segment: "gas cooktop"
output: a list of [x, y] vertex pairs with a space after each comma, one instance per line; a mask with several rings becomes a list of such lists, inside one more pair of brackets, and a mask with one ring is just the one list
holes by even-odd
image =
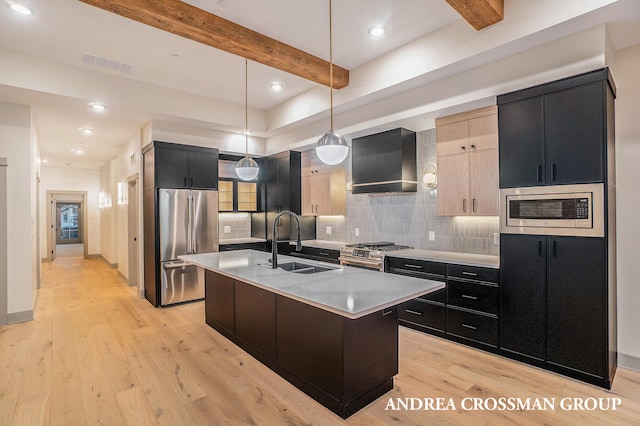
[[373, 242], [357, 243], [347, 244], [343, 247], [347, 248], [366, 249], [372, 250], [387, 251], [391, 251], [408, 249], [412, 247], [404, 245], [400, 245], [390, 242], [380, 241], [382, 242]]

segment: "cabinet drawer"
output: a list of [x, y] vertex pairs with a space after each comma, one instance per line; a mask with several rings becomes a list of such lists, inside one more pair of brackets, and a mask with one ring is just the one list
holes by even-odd
[[443, 281], [447, 271], [447, 264], [435, 262], [411, 259], [389, 257], [387, 265], [388, 267], [388, 272], [419, 277], [423, 278]]
[[309, 255], [312, 259], [316, 260], [337, 261], [341, 253], [338, 250], [318, 248], [314, 247], [303, 247], [302, 253]]
[[447, 287], [443, 288], [419, 297], [414, 300], [430, 301], [440, 303], [444, 305], [446, 301], [446, 288]]
[[447, 304], [496, 315], [498, 315], [499, 309], [499, 289], [497, 286], [485, 285], [477, 283], [463, 282], [449, 279], [447, 283]]
[[406, 302], [400, 305], [398, 311], [398, 316], [400, 321], [406, 321], [443, 332], [445, 327], [445, 309], [444, 305], [439, 305], [414, 299], [414, 300]]
[[498, 283], [499, 281], [499, 268], [488, 268], [453, 264], [449, 264], [447, 272], [448, 277], [452, 277]]
[[469, 339], [496, 347], [498, 342], [498, 319], [483, 315], [471, 313], [453, 308], [448, 308], [446, 318], [446, 332], [449, 334]]

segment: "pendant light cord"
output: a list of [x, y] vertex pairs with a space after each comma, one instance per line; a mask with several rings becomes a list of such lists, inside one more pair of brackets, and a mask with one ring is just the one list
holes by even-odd
[[248, 157], [248, 61], [249, 60], [245, 59], [245, 131], [244, 129], [245, 137], [245, 157]]
[[333, 73], [332, 50], [332, 0], [329, 0], [329, 35], [330, 47], [329, 51], [330, 55], [330, 131], [333, 132]]

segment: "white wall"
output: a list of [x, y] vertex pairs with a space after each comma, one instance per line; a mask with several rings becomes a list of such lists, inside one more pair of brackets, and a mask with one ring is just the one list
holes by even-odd
[[117, 263], [117, 207], [118, 203], [117, 184], [117, 160], [114, 159], [106, 163], [100, 170], [100, 190], [99, 194], [100, 228], [100, 254], [108, 263], [113, 265]]
[[[640, 206], [638, 185], [640, 180], [640, 97], [640, 44], [636, 46], [616, 52], [614, 66], [612, 71], [618, 91], [616, 102], [616, 151], [617, 189], [618, 297], [618, 326], [619, 352], [621, 356], [621, 364], [631, 362], [635, 368], [640, 369], [640, 339], [638, 329], [640, 322], [640, 310], [638, 306], [640, 299], [640, 262], [638, 262], [638, 251], [640, 247], [640, 224], [638, 213]], [[635, 357], [630, 360], [624, 356]]]
[[34, 305], [37, 295], [34, 271], [36, 267], [34, 258], [35, 236], [35, 200], [34, 193], [37, 149], [31, 140], [31, 111], [29, 107], [15, 104], [0, 103], [0, 157], [7, 157], [7, 208], [7, 239], [9, 243], [7, 257], [7, 290], [9, 322], [32, 319]]
[[[129, 244], [128, 214], [129, 208], [138, 205], [138, 227], [141, 232], [142, 228], [142, 221], [141, 217], [142, 209], [142, 161], [143, 129], [135, 133], [131, 136], [118, 154], [118, 169], [117, 182], [120, 186], [124, 199], [117, 204], [117, 253], [118, 271], [129, 280], [128, 242]], [[130, 178], [132, 179], [137, 175], [138, 179], [138, 200], [128, 200], [128, 182]], [[138, 238], [139, 248], [140, 269], [142, 265], [142, 238]], [[138, 276], [138, 282], [142, 283], [142, 272], [140, 270]]]
[[87, 191], [87, 235], [84, 236], [88, 255], [100, 254], [101, 246], [99, 201], [100, 181], [100, 170], [92, 168], [57, 167], [41, 165], [41, 191], [40, 195], [41, 201], [40, 222], [41, 220], [40, 245], [41, 249], [40, 254], [42, 258], [47, 258], [47, 215], [51, 213], [46, 203], [47, 191], [63, 192], [68, 191]]

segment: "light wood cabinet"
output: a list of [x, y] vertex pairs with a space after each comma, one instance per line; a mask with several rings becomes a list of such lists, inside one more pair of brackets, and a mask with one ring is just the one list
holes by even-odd
[[438, 197], [438, 216], [461, 216], [466, 215], [495, 216], [499, 215], [498, 133], [497, 108], [492, 106], [437, 119], [436, 123], [437, 141]]
[[346, 215], [346, 173], [344, 164], [336, 166], [329, 166], [322, 163], [317, 157], [314, 149], [303, 153], [301, 174], [302, 184], [302, 215]]

